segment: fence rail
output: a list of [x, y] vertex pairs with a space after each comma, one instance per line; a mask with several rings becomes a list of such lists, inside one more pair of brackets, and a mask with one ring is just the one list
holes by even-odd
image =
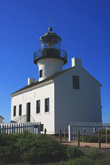
[[97, 126], [95, 127], [99, 126], [104, 127], [106, 126], [110, 127], [110, 123], [105, 123], [91, 122], [69, 122], [69, 125], [72, 126]]
[[39, 134], [41, 131], [41, 123], [36, 122], [34, 123], [28, 123], [22, 124], [24, 123], [20, 124], [22, 123], [15, 123], [11, 124], [13, 123], [5, 124], [0, 124], [0, 131], [1, 133], [5, 133], [10, 134], [10, 133], [14, 134], [18, 134], [21, 133], [26, 130], [33, 134]]
[[72, 140], [76, 141], [77, 137], [77, 133], [78, 129], [80, 131], [80, 135], [82, 136], [84, 131], [85, 128], [85, 135], [92, 135], [99, 131], [100, 130], [105, 129], [109, 129], [110, 131], [110, 123], [98, 123], [90, 122], [92, 123], [86, 122], [70, 122], [68, 126], [68, 133], [69, 141], [74, 141]]

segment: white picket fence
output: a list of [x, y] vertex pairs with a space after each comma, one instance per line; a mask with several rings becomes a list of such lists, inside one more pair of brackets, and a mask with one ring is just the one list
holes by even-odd
[[15, 123], [11, 124], [13, 123], [4, 124], [0, 124], [0, 131], [1, 133], [5, 133], [10, 134], [10, 133], [15, 134], [19, 134], [26, 130], [31, 133], [34, 134], [40, 134], [41, 130], [41, 123], [36, 122], [34, 123], [20, 123], [22, 124], [18, 123]]
[[83, 133], [84, 128], [85, 130], [85, 135], [92, 135], [94, 134], [99, 130], [105, 129], [109, 129], [110, 131], [110, 123], [103, 123], [89, 122], [70, 122], [68, 126], [68, 137], [69, 141], [76, 141], [77, 139], [77, 133], [78, 129], [80, 131], [80, 135], [84, 134]]

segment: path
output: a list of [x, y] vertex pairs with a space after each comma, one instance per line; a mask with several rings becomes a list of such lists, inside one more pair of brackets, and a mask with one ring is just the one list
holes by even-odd
[[[99, 146], [99, 144], [97, 143], [81, 142], [80, 141], [80, 146], [83, 147], [93, 147], [98, 148]], [[66, 141], [62, 141], [62, 144], [67, 145], [74, 146], [78, 146], [77, 142], [71, 141], [72, 142]], [[101, 144], [101, 148], [110, 148], [110, 144], [102, 143]]]

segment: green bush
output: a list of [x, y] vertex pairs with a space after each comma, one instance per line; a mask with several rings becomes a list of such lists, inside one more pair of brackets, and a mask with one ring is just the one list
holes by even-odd
[[[108, 155], [107, 157], [107, 155], [99, 157], [101, 156], [99, 156], [98, 155], [96, 159], [96, 156], [94, 160], [94, 155], [93, 157], [94, 154], [92, 154], [92, 158], [91, 156], [87, 157], [89, 156], [87, 155], [81, 158], [72, 159], [66, 162], [66, 165], [110, 165], [110, 156]], [[97, 155], [97, 153], [96, 154]]]
[[101, 158], [103, 155], [103, 154], [96, 149], [92, 149], [94, 150], [89, 151], [87, 155], [88, 157], [89, 158], [94, 160], [97, 159]]
[[[9, 134], [0, 134], [0, 165], [5, 165], [9, 163], [20, 164], [18, 163], [37, 164], [52, 162], [56, 162], [63, 161], [69, 159], [74, 159], [67, 162], [66, 164], [79, 165], [90, 165], [94, 164], [95, 165], [99, 165], [98, 161], [99, 163], [100, 161], [100, 165], [103, 165], [104, 161], [104, 159], [106, 163], [104, 165], [109, 165], [110, 163], [110, 159], [109, 157], [107, 158], [102, 155], [98, 150], [93, 150], [89, 152], [88, 153], [87, 155], [83, 155], [82, 151], [76, 147], [72, 147], [64, 145], [59, 144], [59, 143], [46, 135], [42, 134], [35, 135], [29, 134], [30, 133], [26, 131], [21, 134], [15, 135]], [[84, 156], [81, 158], [79, 157]], [[94, 163], [98, 162], [97, 163], [97, 164]]]
[[61, 145], [56, 141], [46, 135], [43, 134], [42, 136], [41, 134], [35, 135], [30, 134], [26, 131], [21, 134], [17, 135], [7, 134], [3, 135], [2, 133], [0, 136], [0, 140], [2, 140], [0, 148], [0, 163], [4, 163], [2, 162], [9, 163], [40, 163], [53, 162], [63, 160], [67, 159], [66, 158], [66, 147], [67, 146]]
[[18, 162], [18, 155], [19, 151], [18, 153], [17, 150], [12, 146], [3, 146], [5, 147], [0, 147], [0, 163], [4, 164], [9, 163], [13, 163], [11, 162], [15, 163]]
[[67, 158], [71, 159], [72, 158], [77, 158], [83, 155], [82, 151], [80, 150], [76, 147], [69, 147], [71, 146], [67, 147], [66, 152]]
[[40, 163], [47, 162], [51, 161], [51, 162], [55, 161], [64, 160], [66, 156], [65, 147], [66, 146], [61, 145], [52, 139], [50, 138], [46, 135], [37, 135], [35, 139], [35, 136], [31, 135], [32, 136], [29, 136], [25, 139], [20, 138], [16, 144], [16, 145], [19, 149], [20, 153], [22, 153], [20, 157], [20, 161], [23, 162], [28, 163], [26, 162], [33, 163]]
[[[98, 142], [98, 136], [96, 135], [86, 135], [84, 139], [84, 142]], [[82, 136], [80, 140], [82, 141]]]
[[83, 157], [85, 158], [78, 158], [70, 160], [65, 164], [68, 165], [93, 165], [94, 164], [94, 160], [91, 160], [88, 158]]
[[[86, 135], [84, 139], [84, 142], [87, 142], [98, 143], [98, 135], [94, 134], [96, 135]], [[105, 143], [106, 142], [106, 138], [105, 135], [102, 134], [101, 137], [101, 143]], [[108, 135], [108, 143], [110, 143], [110, 137]], [[81, 136], [80, 141], [83, 141]]]
[[[104, 129], [100, 130], [100, 133], [106, 135], [106, 130], [107, 129]], [[110, 130], [107, 131], [108, 133], [107, 134], [110, 135]], [[95, 133], [98, 134], [98, 131]]]
[[3, 133], [5, 134], [0, 134], [0, 146], [9, 146], [14, 144], [15, 143], [16, 143], [18, 135], [9, 134]]

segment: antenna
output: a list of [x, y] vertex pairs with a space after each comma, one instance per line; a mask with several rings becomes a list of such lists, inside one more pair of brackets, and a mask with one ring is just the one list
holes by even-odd
[[51, 15], [50, 17], [50, 28], [51, 26]]

